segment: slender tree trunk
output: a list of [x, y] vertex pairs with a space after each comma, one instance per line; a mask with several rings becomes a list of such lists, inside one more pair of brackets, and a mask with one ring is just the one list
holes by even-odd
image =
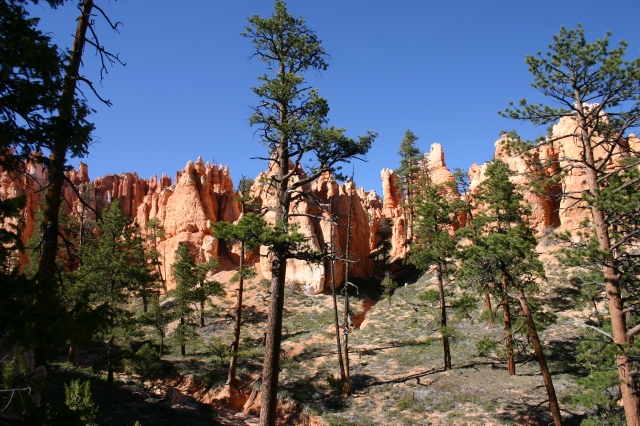
[[504, 318], [505, 341], [507, 361], [507, 367], [509, 375], [515, 375], [516, 373], [513, 346], [512, 328], [510, 310], [509, 302], [507, 293], [508, 289], [507, 277], [503, 274], [502, 282], [504, 293], [504, 299], [502, 303]]
[[545, 386], [548, 395], [550, 408], [553, 418], [555, 426], [562, 426], [562, 419], [559, 406], [553, 385], [552, 378], [547, 365], [546, 360], [537, 332], [529, 306], [522, 288], [519, 288], [519, 301], [526, 318], [529, 331], [529, 335], [532, 343], [539, 363]]
[[445, 331], [447, 324], [446, 304], [445, 302], [444, 285], [442, 271], [440, 266], [438, 266], [437, 269], [438, 287], [439, 291], [440, 311], [440, 323], [443, 346], [444, 366], [445, 371], [451, 369], [451, 357], [449, 343], [449, 339], [448, 335]]
[[114, 372], [112, 362], [113, 342], [113, 338], [110, 338], [107, 347], [107, 384], [108, 388], [112, 388], [113, 387], [114, 379]]
[[77, 362], [78, 354], [78, 345], [72, 343], [69, 348], [68, 361], [69, 362], [76, 366], [78, 365], [78, 360]]
[[[44, 194], [44, 202], [41, 227], [42, 237], [42, 244], [36, 277], [37, 290], [34, 296], [38, 311], [44, 314], [53, 313], [57, 310], [56, 283], [56, 260], [58, 248], [59, 211], [69, 139], [69, 135], [65, 134], [73, 115], [73, 108], [78, 74], [85, 42], [85, 36], [93, 6], [93, 0], [84, 0], [65, 76], [63, 90], [58, 111], [61, 129], [58, 133], [49, 157], [48, 178], [48, 184]], [[38, 345], [34, 351], [35, 366], [46, 364], [48, 342], [56, 337], [52, 335], [50, 327], [43, 326], [38, 328], [39, 332], [36, 338]]]
[[343, 331], [344, 329], [343, 337], [344, 341], [343, 352], [343, 359], [345, 374], [345, 380], [343, 383], [343, 395], [348, 398], [351, 394], [350, 372], [349, 353], [349, 333], [351, 330], [351, 325], [349, 299], [349, 279], [350, 257], [351, 223], [351, 218], [353, 206], [353, 194], [351, 190], [349, 197], [349, 205], [347, 221], [347, 236], [345, 250], [345, 269], [344, 292], [344, 306]]
[[[343, 396], [347, 397], [344, 391], [345, 391], [347, 382], [342, 353], [342, 347], [340, 337], [339, 317], [338, 314], [337, 298], [335, 282], [335, 274], [334, 261], [333, 258], [330, 262], [332, 296], [334, 315], [334, 321], [336, 336], [336, 340], [338, 359], [339, 364], [341, 381], [343, 390]], [[330, 235], [331, 247], [335, 249], [333, 244], [334, 230], [334, 226], [331, 222]], [[329, 201], [329, 213], [332, 214], [331, 203], [331, 198]]]
[[234, 340], [231, 349], [231, 356], [227, 384], [231, 387], [235, 387], [236, 378], [236, 374], [239, 345], [241, 332], [242, 314], [243, 290], [243, 274], [244, 264], [245, 248], [244, 241], [241, 241], [240, 250], [239, 273], [239, 285], [237, 295], [237, 302], [235, 323], [234, 332]]
[[[616, 345], [624, 350], [616, 357], [623, 404], [627, 425], [640, 425], [640, 400], [635, 390], [635, 381], [632, 372], [633, 365], [630, 357], [623, 297], [622, 297], [619, 276], [610, 262], [602, 265], [606, 292], [609, 304], [609, 310], [612, 327], [612, 334]], [[611, 253], [611, 243], [608, 226], [603, 212], [598, 206], [597, 202], [600, 186], [597, 173], [595, 169], [596, 163], [591, 142], [591, 133], [589, 127], [584, 118], [584, 109], [578, 116], [579, 125], [582, 131], [582, 138], [586, 177], [590, 195], [594, 201], [591, 205], [591, 214], [600, 250]], [[576, 90], [576, 97], [577, 105], [582, 109], [582, 99]]]
[[205, 303], [204, 301], [200, 301], [200, 327], [203, 328], [205, 327], [205, 321], [204, 304]]
[[147, 297], [146, 290], [143, 290], [142, 294], [143, 310], [144, 313], [147, 313], [148, 309], [148, 302]]
[[185, 315], [181, 314], [180, 321], [182, 337], [183, 342], [181, 345], [181, 355], [184, 356], [186, 355], [186, 346], [184, 342], [185, 338], [186, 340], [184, 325], [185, 325], [185, 321], [184, 316]]
[[494, 325], [494, 317], [492, 309], [491, 301], [490, 296], [488, 292], [485, 292], [484, 296], [485, 308], [489, 315], [489, 324], [490, 326]]
[[161, 336], [161, 340], [159, 350], [159, 358], [162, 358], [163, 354], [164, 344], [164, 334], [162, 331]]

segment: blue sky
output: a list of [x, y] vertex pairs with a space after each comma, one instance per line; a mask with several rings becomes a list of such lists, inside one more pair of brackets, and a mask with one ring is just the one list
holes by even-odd
[[[453, 0], [449, 1], [405, 0], [292, 0], [287, 3], [290, 14], [303, 15], [310, 27], [316, 30], [331, 58], [329, 69], [320, 75], [309, 74], [308, 80], [330, 104], [330, 124], [344, 128], [352, 138], [371, 129], [380, 133], [365, 163], [355, 162], [355, 179], [358, 185], [381, 192], [380, 169], [398, 167], [398, 146], [406, 128], [419, 135], [418, 147], [426, 152], [434, 141], [443, 144], [447, 166], [463, 168], [491, 159], [499, 131], [513, 129], [530, 138], [546, 131], [499, 117], [497, 111], [522, 98], [541, 100], [530, 86], [531, 78], [524, 60], [526, 55], [544, 51], [562, 25], [572, 29], [581, 22], [590, 41], [603, 36], [610, 29], [614, 46], [622, 39], [629, 41], [628, 56], [635, 59], [640, 53], [640, 1], [548, 0]], [[267, 152], [248, 124], [249, 108], [258, 101], [250, 89], [264, 71], [263, 63], [248, 60], [253, 45], [240, 35], [250, 15], [270, 16], [274, 3], [269, 0], [98, 0], [97, 4], [114, 20], [124, 23], [119, 34], [113, 34], [100, 16], [95, 16], [100, 41], [128, 65], [110, 68], [99, 92], [114, 103], [106, 108], [85, 88], [90, 105], [97, 111], [91, 118], [96, 125], [95, 142], [86, 161], [92, 178], [110, 173], [137, 172], [143, 179], [164, 172], [173, 177], [191, 159], [201, 158], [229, 166], [234, 182], [242, 175], [254, 178], [266, 163], [249, 159]], [[31, 15], [41, 17], [40, 29], [51, 34], [59, 47], [70, 48], [78, 11], [72, 2], [55, 11], [43, 3], [30, 7]], [[86, 49], [83, 74], [98, 81], [98, 59]]]

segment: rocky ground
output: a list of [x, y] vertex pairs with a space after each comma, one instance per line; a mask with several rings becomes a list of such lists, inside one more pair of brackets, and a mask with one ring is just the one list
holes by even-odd
[[[389, 301], [372, 282], [357, 281], [359, 292], [350, 296], [356, 315], [355, 328], [350, 335], [350, 366], [353, 394], [350, 398], [341, 397], [331, 294], [311, 296], [295, 286], [287, 287], [280, 383], [282, 424], [375, 425], [486, 425], [497, 424], [546, 425], [551, 421], [538, 365], [530, 350], [523, 347], [518, 356], [517, 376], [509, 376], [499, 346], [480, 356], [477, 344], [484, 339], [500, 342], [504, 334], [501, 323], [491, 326], [480, 320], [480, 307], [468, 316], [450, 318], [455, 330], [451, 344], [453, 370], [443, 371], [442, 348], [435, 319], [436, 309], [418, 297], [434, 285], [432, 276], [404, 273], [397, 278], [401, 284]], [[66, 377], [84, 375], [90, 378], [103, 424], [132, 425], [137, 419], [143, 424], [175, 424], [188, 418], [190, 424], [257, 425], [263, 332], [267, 310], [260, 296], [265, 293], [264, 283], [258, 277], [246, 283], [245, 316], [238, 376], [242, 384], [237, 391], [231, 393], [225, 388], [227, 359], [223, 349], [231, 340], [235, 284], [229, 284], [226, 298], [216, 302], [207, 319], [207, 326], [199, 331], [201, 339], [189, 346], [187, 357], [182, 357], [170, 348], [163, 361], [168, 377], [160, 382], [140, 385], [132, 378], [122, 377], [115, 392], [105, 391], [103, 377], [89, 369], [79, 370], [62, 365], [52, 373]], [[575, 381], [582, 373], [575, 368], [575, 350], [578, 340], [576, 321], [580, 312], [558, 313], [556, 321], [541, 333], [559, 399], [581, 390]], [[562, 407], [566, 424], [578, 424], [586, 416], [584, 411], [563, 402]], [[566, 291], [549, 285], [540, 295], [551, 304], [563, 303]], [[220, 281], [227, 282], [234, 272], [227, 270], [217, 275]], [[147, 338], [154, 342], [155, 336], [149, 332]]]

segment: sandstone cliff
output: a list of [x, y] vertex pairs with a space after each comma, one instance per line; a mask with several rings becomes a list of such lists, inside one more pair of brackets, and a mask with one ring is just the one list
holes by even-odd
[[[118, 200], [124, 215], [144, 226], [150, 218], [157, 218], [166, 230], [165, 237], [157, 244], [163, 263], [162, 270], [172, 288], [171, 270], [175, 250], [181, 242], [186, 242], [203, 259], [220, 256], [222, 246], [212, 233], [212, 224], [218, 221], [236, 222], [240, 216], [240, 208], [235, 196], [229, 168], [203, 162], [199, 157], [196, 163], [189, 161], [183, 170], [176, 172], [175, 185], [167, 175], [142, 180], [135, 172], [109, 175], [90, 181], [87, 165], [80, 163], [78, 170], [67, 171], [68, 182], [63, 189], [65, 209], [87, 215], [93, 208], [99, 213], [114, 200]], [[398, 177], [390, 168], [381, 171], [383, 197], [355, 186], [355, 182], [337, 183], [329, 176], [323, 176], [305, 188], [313, 194], [312, 199], [291, 206], [292, 219], [306, 237], [312, 250], [323, 250], [331, 246], [344, 257], [347, 235], [346, 227], [350, 196], [353, 200], [350, 259], [359, 261], [350, 265], [351, 276], [372, 276], [375, 267], [368, 255], [380, 244], [383, 221], [391, 223], [391, 260], [404, 258], [410, 232], [398, 187]], [[516, 172], [512, 179], [523, 186], [525, 197], [533, 206], [530, 220], [540, 236], [552, 230], [573, 231], [588, 215], [580, 201], [559, 198], [560, 191], [581, 191], [584, 187], [584, 172], [579, 168], [570, 169], [559, 183], [536, 192], [527, 189], [527, 179], [531, 172], [548, 175], [554, 173], [579, 154], [580, 141], [576, 136], [576, 122], [567, 116], [553, 127], [550, 143], [536, 151], [530, 159], [510, 155], [503, 147], [501, 138], [495, 144], [495, 157], [503, 159]], [[33, 231], [41, 191], [48, 177], [40, 164], [26, 164], [26, 173], [13, 174], [3, 171], [0, 175], [0, 198], [26, 196], [26, 205], [21, 218], [25, 243]], [[289, 260], [287, 280], [304, 286], [315, 295], [328, 287], [332, 281], [330, 264], [310, 265], [301, 261]], [[421, 165], [435, 183], [453, 182], [455, 178], [446, 165], [442, 145], [435, 143], [424, 157]], [[264, 207], [275, 207], [274, 197], [258, 178], [251, 192]], [[469, 170], [470, 192], [474, 192], [485, 178], [486, 165], [473, 164]], [[334, 285], [341, 284], [344, 274], [344, 263], [334, 262]], [[269, 258], [261, 255], [259, 263], [262, 274], [269, 276]], [[640, 138], [630, 135], [627, 149], [640, 150]], [[90, 209], [80, 204], [76, 190], [82, 193]], [[226, 249], [232, 260], [237, 261], [237, 251], [233, 248]], [[332, 232], [329, 210], [339, 223]], [[265, 217], [269, 223], [275, 223], [274, 213], [270, 211]], [[612, 160], [609, 167], [614, 168], [618, 165]]]

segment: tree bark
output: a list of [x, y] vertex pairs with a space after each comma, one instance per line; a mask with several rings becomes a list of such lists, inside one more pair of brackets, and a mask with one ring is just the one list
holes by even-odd
[[540, 366], [541, 372], [549, 400], [549, 404], [555, 426], [562, 426], [562, 419], [558, 402], [552, 380], [552, 378], [547, 365], [545, 356], [540, 342], [530, 309], [523, 290], [519, 287], [519, 300], [522, 310], [525, 315], [529, 331], [529, 335]]
[[444, 285], [442, 271], [440, 266], [438, 266], [437, 269], [438, 287], [439, 291], [440, 311], [440, 323], [443, 347], [444, 365], [444, 371], [452, 369], [451, 362], [451, 357], [449, 343], [449, 338], [445, 331], [447, 324], [446, 304], [445, 302]]
[[237, 302], [234, 335], [234, 340], [231, 347], [231, 357], [228, 376], [227, 385], [231, 387], [235, 386], [236, 379], [237, 359], [237, 353], [239, 349], [239, 345], [241, 332], [242, 310], [243, 294], [243, 278], [244, 260], [245, 252], [244, 241], [241, 241], [240, 249], [239, 272], [239, 285], [237, 295]]
[[186, 346], [184, 343], [185, 335], [185, 331], [184, 327], [185, 323], [184, 315], [181, 315], [180, 319], [181, 329], [182, 336], [183, 342], [181, 345], [181, 355], [184, 356], [186, 355]]
[[[39, 312], [44, 313], [52, 313], [57, 310], [56, 301], [56, 260], [58, 248], [59, 211], [68, 145], [68, 135], [62, 134], [58, 131], [49, 158], [48, 178], [47, 187], [44, 194], [44, 205], [42, 211], [42, 222], [41, 226], [42, 238], [41, 253], [38, 264], [38, 270], [35, 277], [37, 288], [35, 298], [35, 303]], [[84, 0], [75, 35], [74, 41], [65, 74], [64, 85], [58, 111], [62, 131], [67, 127], [73, 116], [73, 107], [77, 82], [85, 41], [85, 37], [93, 6], [93, 0]], [[38, 345], [34, 351], [34, 357], [35, 365], [45, 365], [47, 360], [47, 344], [52, 338], [50, 327], [39, 327], [40, 332], [36, 338]]]
[[75, 366], [77, 366], [78, 360], [77, 362], [78, 354], [78, 345], [72, 343], [69, 348], [68, 361], [69, 362], [73, 364]]
[[205, 323], [204, 306], [204, 301], [200, 301], [200, 327], [203, 328], [205, 327]]
[[508, 289], [507, 277], [504, 274], [502, 278], [502, 283], [504, 291], [504, 299], [502, 303], [504, 319], [505, 341], [507, 361], [507, 367], [509, 375], [515, 375], [516, 373], [515, 363], [513, 349], [513, 345], [512, 328], [510, 310], [509, 302], [507, 293]]
[[[340, 337], [339, 317], [338, 314], [337, 298], [335, 282], [335, 275], [334, 262], [333, 258], [330, 262], [331, 278], [332, 296], [334, 315], [334, 321], [336, 336], [336, 342], [341, 381], [343, 392], [343, 396], [348, 397], [345, 393], [345, 386], [347, 382], [342, 353], [342, 347]], [[332, 222], [330, 230], [330, 240], [333, 247], [334, 227]], [[331, 215], [331, 199], [329, 199], [329, 212]]]
[[[640, 400], [635, 390], [635, 380], [631, 374], [633, 365], [628, 353], [629, 347], [627, 336], [627, 328], [624, 310], [624, 302], [618, 275], [614, 267], [609, 263], [603, 263], [602, 268], [608, 302], [614, 342], [623, 351], [616, 357], [623, 404], [627, 425], [640, 425]], [[593, 199], [591, 206], [592, 223], [594, 227], [600, 250], [611, 253], [611, 244], [609, 230], [604, 213], [598, 206], [597, 202], [600, 187], [596, 170], [596, 162], [591, 141], [591, 133], [588, 125], [584, 117], [584, 110], [582, 106], [581, 97], [577, 93], [576, 98], [580, 109], [578, 116], [579, 125], [582, 131], [582, 138], [586, 177], [590, 195]], [[611, 254], [614, 256], [612, 263], [615, 263], [615, 252]]]
[[[260, 426], [275, 426], [276, 420], [278, 380], [280, 368], [279, 364], [281, 347], [283, 311], [284, 303], [284, 292], [286, 277], [286, 262], [288, 251], [287, 243], [276, 243], [272, 248], [271, 275], [272, 273], [269, 303], [269, 310], [265, 342], [265, 355], [262, 378], [261, 395]], [[276, 150], [278, 182], [276, 188], [276, 199], [278, 203], [275, 218], [276, 222], [283, 221], [276, 226], [282, 226], [285, 234], [288, 230], [288, 212], [290, 201], [290, 197], [288, 193], [289, 180], [284, 177], [288, 174], [289, 162], [289, 145], [287, 140], [282, 138]], [[285, 122], [285, 105], [280, 105], [280, 123]], [[280, 75], [284, 75], [284, 65], [280, 64]]]
[[353, 193], [350, 191], [349, 200], [349, 206], [347, 220], [347, 235], [345, 249], [345, 269], [344, 292], [344, 306], [343, 329], [344, 331], [343, 336], [344, 340], [343, 351], [343, 359], [345, 375], [345, 380], [343, 383], [343, 396], [348, 397], [351, 395], [350, 373], [349, 354], [349, 336], [351, 321], [350, 317], [349, 294], [350, 241], [351, 237], [351, 218], [353, 206]]
[[112, 362], [113, 340], [113, 338], [111, 338], [108, 343], [107, 348], [107, 385], [108, 389], [113, 387], [114, 377], [114, 372]]
[[490, 326], [494, 325], [494, 317], [493, 315], [491, 301], [490, 296], [488, 292], [485, 292], [484, 297], [486, 311], [489, 313], [489, 324]]

